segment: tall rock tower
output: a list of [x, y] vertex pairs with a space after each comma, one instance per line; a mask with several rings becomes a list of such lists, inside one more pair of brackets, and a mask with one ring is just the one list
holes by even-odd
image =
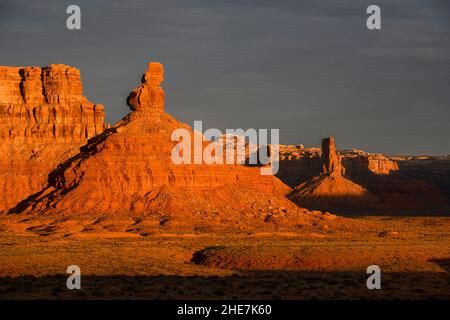
[[322, 140], [322, 156], [323, 166], [322, 173], [328, 175], [337, 174], [341, 175], [345, 174], [344, 168], [341, 162], [341, 157], [337, 153], [335, 149], [335, 143], [333, 137], [329, 137]]
[[160, 86], [164, 79], [164, 73], [163, 64], [156, 62], [149, 62], [147, 70], [143, 76], [141, 85], [132, 91], [127, 98], [127, 102], [131, 109], [136, 111], [164, 112], [164, 104], [165, 92]]

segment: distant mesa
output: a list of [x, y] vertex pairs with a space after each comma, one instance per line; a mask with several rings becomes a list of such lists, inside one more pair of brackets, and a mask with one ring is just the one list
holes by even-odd
[[[322, 152], [320, 148], [313, 147], [307, 148], [302, 145], [279, 145], [280, 155], [280, 169], [277, 176], [291, 187], [295, 187], [299, 184], [308, 180], [322, 172], [323, 168]], [[372, 154], [354, 148], [350, 150], [336, 150], [337, 154], [341, 156], [341, 161], [343, 173], [352, 180], [363, 182], [364, 186], [372, 176], [387, 176], [396, 174], [399, 170], [398, 162], [391, 158], [382, 154]]]
[[351, 208], [357, 206], [365, 206], [377, 201], [377, 198], [370, 191], [346, 178], [344, 176], [345, 171], [342, 165], [341, 158], [336, 152], [333, 137], [322, 139], [322, 173], [301, 184], [296, 187], [294, 192], [289, 196], [291, 200], [301, 205], [318, 209], [326, 209], [330, 210], [334, 206], [340, 206], [344, 205]]
[[448, 196], [450, 192], [450, 186], [447, 182], [450, 175], [450, 161], [441, 158], [422, 160], [413, 159], [397, 161], [381, 154], [371, 154], [357, 149], [336, 151], [334, 144], [334, 139], [330, 137], [322, 140], [322, 149], [290, 146], [280, 146], [280, 169], [278, 177], [287, 184], [294, 187], [295, 191], [289, 196], [291, 200], [304, 207], [315, 210], [321, 210], [344, 214], [373, 215], [448, 215], [449, 203]]

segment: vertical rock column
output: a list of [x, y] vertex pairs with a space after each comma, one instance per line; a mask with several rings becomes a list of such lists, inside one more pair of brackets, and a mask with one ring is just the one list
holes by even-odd
[[341, 163], [341, 157], [337, 153], [335, 149], [335, 143], [333, 137], [329, 137], [322, 140], [322, 156], [323, 166], [322, 173], [328, 175], [336, 174], [340, 175], [344, 175], [344, 169]]

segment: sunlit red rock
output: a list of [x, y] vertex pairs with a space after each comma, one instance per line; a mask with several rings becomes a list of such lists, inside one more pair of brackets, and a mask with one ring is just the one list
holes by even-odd
[[[162, 65], [157, 63], [150, 63], [140, 86], [131, 93], [128, 99], [133, 111], [115, 125], [89, 141], [78, 154], [61, 164], [49, 176], [49, 185], [14, 209], [13, 212], [29, 212], [41, 215], [92, 215], [147, 217], [146, 223], [153, 221], [164, 226], [193, 225], [194, 221], [221, 222], [232, 228], [236, 223], [248, 221], [264, 224], [273, 216], [273, 221], [295, 224], [306, 219], [303, 215], [307, 211], [299, 208], [285, 197], [292, 189], [273, 176], [262, 176], [258, 168], [235, 164], [175, 164], [171, 158], [172, 149], [177, 142], [171, 140], [172, 131], [185, 127], [193, 136], [193, 131], [186, 125], [164, 112], [164, 91], [159, 85], [163, 78]], [[210, 142], [204, 142], [205, 147]]]
[[51, 65], [43, 68], [37, 67], [0, 67], [0, 173], [1, 177], [0, 188], [0, 210], [8, 209], [17, 204], [17, 202], [38, 191], [47, 184], [47, 178], [49, 173], [57, 164], [78, 152], [78, 148], [90, 138], [102, 132], [105, 128], [103, 106], [94, 104], [87, 100], [82, 94], [82, 85], [79, 70], [65, 65]]

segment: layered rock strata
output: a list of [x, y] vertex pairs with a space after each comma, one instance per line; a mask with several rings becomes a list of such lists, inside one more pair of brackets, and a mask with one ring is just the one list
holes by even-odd
[[[320, 148], [306, 148], [301, 145], [279, 145], [280, 155], [280, 168], [277, 177], [292, 187], [304, 182], [321, 173], [323, 164], [322, 157], [322, 152]], [[350, 179], [367, 183], [374, 176], [387, 176], [393, 174], [399, 170], [397, 162], [390, 158], [382, 154], [372, 154], [356, 149], [349, 150], [336, 150], [337, 154], [341, 157], [342, 168]]]
[[[163, 80], [163, 66], [158, 63], [150, 63], [140, 86], [129, 95], [128, 102], [133, 111], [112, 127], [88, 142], [75, 156], [59, 165], [49, 176], [49, 185], [16, 207], [13, 211], [17, 213], [28, 212], [46, 216], [51, 215], [66, 216], [81, 215], [113, 217], [127, 216], [139, 220], [138, 224], [153, 223], [164, 225], [176, 224], [193, 225], [194, 221], [227, 222], [229, 226], [246, 221], [265, 223], [273, 216], [277, 216], [278, 221], [285, 217], [289, 223], [299, 223], [298, 217], [307, 212], [299, 208], [285, 197], [292, 189], [273, 176], [262, 176], [259, 169], [236, 164], [175, 164], [171, 157], [173, 148], [178, 142], [172, 140], [172, 133], [179, 128], [186, 129], [193, 141], [194, 133], [188, 125], [179, 122], [164, 111], [164, 92], [160, 85]], [[202, 149], [211, 142], [203, 141]]]
[[65, 65], [51, 65], [47, 67], [0, 67], [0, 138], [1, 142], [0, 149], [0, 211], [11, 208], [21, 200], [38, 191], [47, 184], [47, 178], [49, 173], [57, 164], [78, 152], [78, 148], [86, 143], [88, 139], [104, 131], [106, 126], [104, 122], [104, 109], [102, 105], [93, 104], [82, 95], [82, 84], [79, 70]]

